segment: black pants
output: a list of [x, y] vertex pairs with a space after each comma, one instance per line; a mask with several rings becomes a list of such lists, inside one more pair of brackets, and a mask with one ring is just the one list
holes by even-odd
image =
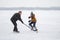
[[30, 22], [29, 24], [32, 28], [32, 30], [34, 26], [35, 30], [37, 29], [36, 26], [36, 22]]
[[13, 31], [18, 31], [17, 25], [16, 20], [15, 22], [12, 18], [11, 21], [13, 23], [14, 27]]

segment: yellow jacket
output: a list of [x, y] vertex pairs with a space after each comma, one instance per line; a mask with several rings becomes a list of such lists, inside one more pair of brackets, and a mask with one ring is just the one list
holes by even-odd
[[30, 16], [32, 22], [36, 22], [36, 20], [35, 15], [31, 15], [33, 16]]

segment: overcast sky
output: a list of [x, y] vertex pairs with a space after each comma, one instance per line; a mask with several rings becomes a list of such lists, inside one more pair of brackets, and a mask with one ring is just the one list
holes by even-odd
[[60, 7], [60, 0], [0, 0], [0, 7]]

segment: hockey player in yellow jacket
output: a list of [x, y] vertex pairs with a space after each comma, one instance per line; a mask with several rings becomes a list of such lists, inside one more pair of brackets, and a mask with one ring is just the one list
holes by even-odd
[[[29, 25], [31, 26], [31, 30], [37, 31], [36, 25], [36, 21], [37, 21], [35, 17], [35, 13], [34, 15], [32, 11], [31, 14], [28, 18], [30, 19], [30, 18], [32, 19], [28, 21], [30, 22]], [[33, 29], [34, 27], [35, 29], [36, 30]]]

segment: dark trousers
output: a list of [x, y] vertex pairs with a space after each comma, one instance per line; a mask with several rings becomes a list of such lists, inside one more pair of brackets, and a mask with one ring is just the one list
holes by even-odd
[[18, 31], [17, 25], [16, 20], [15, 22], [12, 18], [11, 21], [13, 23], [14, 27], [13, 31]]
[[36, 31], [37, 28], [36, 27], [36, 22], [30, 22], [29, 24], [33, 30], [33, 26], [34, 27]]

